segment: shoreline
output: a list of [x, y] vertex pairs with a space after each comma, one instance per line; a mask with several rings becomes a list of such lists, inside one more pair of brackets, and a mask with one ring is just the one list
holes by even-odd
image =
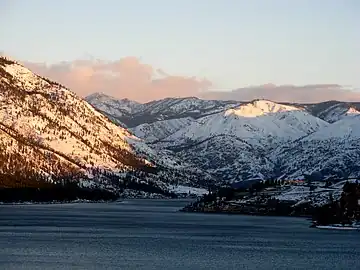
[[5, 205], [46, 205], [50, 205], [57, 204], [55, 205], [62, 204], [71, 204], [78, 203], [76, 204], [85, 203], [91, 204], [100, 203], [109, 203], [118, 202], [116, 201], [95, 201], [79, 200], [75, 200], [73, 201], [63, 201], [65, 202], [59, 201], [40, 202], [27, 201], [23, 202], [1, 202], [0, 200], [0, 206]]
[[228, 215], [232, 215], [230, 216], [237, 215], [251, 216], [268, 217], [283, 217], [296, 218], [300, 218], [312, 221], [312, 216], [310, 215], [283, 215], [274, 213], [274, 214], [254, 213], [239, 212], [229, 211], [192, 211], [184, 210], [183, 208], [178, 211], [180, 212], [194, 214], [203, 214], [208, 215], [206, 214], [212, 215], [210, 214]]
[[[296, 218], [309, 221], [311, 224], [308, 228], [313, 228], [321, 230], [328, 230], [351, 231], [360, 231], [360, 224], [353, 223], [352, 225], [348, 224], [343, 225], [341, 224], [326, 224], [318, 225], [312, 219], [312, 215], [285, 215], [274, 213], [252, 213], [229, 211], [191, 211], [181, 208], [176, 212], [195, 214], [202, 214], [207, 215], [212, 214], [233, 216], [237, 215], [259, 217], [273, 217], [292, 218]], [[105, 201], [103, 200], [99, 201], [79, 200], [60, 202], [62, 201], [40, 202], [20, 202], [6, 203], [0, 202], [0, 206], [21, 206], [50, 205], [59, 205], [82, 204], [114, 204], [121, 203], [127, 200], [140, 200], [147, 201], [145, 200], [182, 201], [191, 201], [192, 198], [128, 198], [124, 198], [116, 200], [110, 201], [111, 200]]]
[[55, 205], [62, 204], [82, 204], [80, 203], [86, 204], [109, 203], [117, 203], [122, 202], [128, 200], [162, 200], [191, 201], [195, 199], [191, 197], [186, 198], [182, 197], [176, 198], [162, 198], [158, 197], [150, 198], [143, 197], [145, 198], [128, 197], [130, 198], [121, 198], [114, 200], [102, 200], [96, 201], [88, 200], [84, 200], [62, 201], [58, 201], [38, 202], [34, 201], [14, 202], [4, 202], [0, 201], [0, 206], [4, 205], [8, 206], [9, 205], [48, 205], [57, 204]]
[[347, 225], [339, 226], [335, 224], [330, 224], [328, 225], [314, 225], [313, 228], [324, 230], [336, 230], [355, 231], [359, 231], [360, 233], [360, 226], [358, 225], [351, 225], [345, 226]]
[[205, 210], [200, 210], [192, 209], [188, 207], [185, 207], [181, 209], [180, 208], [179, 212], [190, 213], [212, 214], [227, 215], [239, 215], [248, 216], [269, 217], [300, 218], [305, 220], [310, 221], [309, 228], [314, 228], [324, 230], [335, 230], [356, 231], [360, 231], [360, 223], [346, 224], [335, 224], [331, 223], [327, 224], [320, 224], [315, 220], [313, 219], [313, 215], [309, 213], [309, 214], [298, 213], [290, 214], [282, 214], [275, 212], [251, 212], [231, 210], [227, 210], [221, 209], [217, 210], [211, 209]]

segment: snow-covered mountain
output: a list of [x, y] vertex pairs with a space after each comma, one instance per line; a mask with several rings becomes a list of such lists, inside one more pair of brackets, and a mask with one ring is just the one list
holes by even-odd
[[105, 94], [99, 93], [95, 93], [86, 97], [85, 100], [94, 106], [98, 110], [110, 118], [114, 122], [122, 126], [127, 126], [119, 120], [124, 119], [131, 118], [131, 116], [142, 108], [142, 104], [135, 101], [132, 101], [128, 99], [124, 99], [118, 100], [111, 97]]
[[355, 115], [360, 114], [360, 103], [354, 102], [350, 103], [334, 101], [327, 101], [329, 102], [324, 102], [316, 104], [304, 105], [305, 108], [312, 114], [330, 123], [333, 123], [346, 117]]
[[171, 148], [181, 159], [191, 162], [195, 166], [214, 175], [218, 179], [220, 179], [226, 182], [233, 182], [251, 178], [264, 179], [272, 175], [274, 164], [267, 158], [266, 154], [267, 152], [265, 148], [258, 145], [253, 145], [235, 136], [227, 135], [218, 135], [216, 136], [211, 136], [207, 139], [196, 141], [192, 143], [182, 145]]
[[[166, 151], [158, 152], [152, 149], [126, 129], [115, 124], [92, 106], [65, 87], [35, 74], [20, 64], [1, 56], [0, 62], [0, 186], [25, 185], [32, 181], [56, 181], [66, 178], [70, 178], [84, 185], [97, 185], [114, 188], [121, 182], [131, 180], [140, 181], [142, 186], [150, 184], [160, 190], [166, 190], [170, 184], [188, 184], [202, 187], [209, 178], [206, 173], [171, 158]], [[122, 100], [129, 105], [122, 107], [123, 111], [131, 112], [131, 106], [136, 107], [136, 103]]]
[[[195, 97], [183, 98], [168, 98], [149, 102], [144, 104], [140, 104], [126, 99], [118, 99], [99, 93], [95, 93], [85, 98], [87, 101], [100, 111], [116, 121], [123, 123], [130, 128], [133, 128], [142, 124], [151, 124], [158, 121], [163, 121], [184, 118], [191, 118], [196, 119], [202, 116], [219, 112], [226, 108], [230, 108], [239, 105], [241, 102], [232, 101], [203, 100]], [[173, 125], [173, 123], [169, 121], [169, 125]]]
[[220, 113], [207, 116], [198, 119], [186, 127], [169, 136], [165, 140], [172, 143], [181, 144], [191, 141], [197, 141], [220, 135], [230, 135], [241, 139], [253, 145], [263, 147], [267, 149], [275, 147], [281, 143], [288, 142], [307, 135], [326, 126], [329, 124], [318, 118], [313, 116], [301, 108], [279, 104], [265, 100], [257, 100], [250, 103], [243, 104], [238, 107], [226, 110]]
[[360, 177], [360, 168], [357, 164], [360, 158], [360, 103], [351, 103], [332, 101], [315, 104], [292, 104], [278, 103], [267, 100], [255, 100], [251, 102], [204, 100], [192, 97], [186, 98], [168, 98], [143, 104], [126, 99], [119, 100], [99, 93], [93, 94], [83, 100], [64, 86], [37, 75], [14, 61], [1, 57], [0, 62], [0, 179], [2, 186], [18, 181], [20, 185], [34, 179], [49, 181], [70, 178], [84, 185], [95, 185], [115, 189], [122, 183], [127, 182], [133, 189], [142, 188], [164, 192], [175, 190], [188, 190], [188, 186], [201, 188], [225, 182], [231, 182], [257, 178], [302, 178], [306, 175], [321, 175], [325, 177], [342, 177], [349, 176]]
[[[53, 158], [81, 170], [93, 166], [110, 170], [145, 165], [146, 160], [141, 160], [136, 157], [127, 139], [133, 136], [128, 131], [113, 124], [105, 117], [94, 109], [86, 102], [64, 87], [40, 77], [18, 64], [1, 58], [0, 66], [1, 74], [0, 110], [1, 140], [5, 153], [19, 152], [22, 144], [31, 154], [35, 148], [46, 156], [48, 152], [54, 154]], [[28, 162], [33, 162], [29, 157]]]
[[[145, 140], [154, 148], [160, 150], [166, 149], [168, 153], [194, 166], [210, 173], [218, 179], [228, 181], [235, 181], [253, 178], [288, 177], [303, 178], [305, 174], [320, 171], [326, 176], [334, 175], [320, 169], [330, 158], [335, 161], [330, 163], [334, 172], [344, 159], [346, 168], [341, 169], [342, 173], [353, 169], [356, 158], [349, 159], [340, 153], [348, 151], [338, 141], [342, 139], [326, 139], [328, 134], [332, 134], [331, 130], [338, 132], [343, 140], [354, 143], [347, 133], [354, 129], [358, 120], [358, 104], [333, 101], [314, 104], [281, 104], [266, 100], [255, 100], [251, 102], [221, 102], [210, 101], [211, 110], [205, 110], [207, 102], [192, 98], [184, 99], [168, 99], [142, 104], [142, 118], [146, 122], [137, 124], [140, 118], [130, 124], [132, 132]], [[182, 109], [170, 107], [170, 104], [177, 104]], [[193, 111], [199, 112], [196, 116], [190, 116]], [[154, 115], [163, 117], [156, 121]], [[334, 151], [323, 152], [330, 148]], [[303, 146], [307, 144], [306, 152]], [[300, 157], [293, 158], [299, 153]], [[179, 104], [193, 104], [183, 106]], [[131, 122], [131, 116], [127, 119]]]
[[310, 114], [301, 108], [283, 105], [264, 100], [257, 100], [251, 103], [243, 104], [238, 107], [198, 119], [186, 127], [181, 129], [158, 143], [159, 146], [171, 149], [184, 159], [224, 180], [235, 181], [252, 178], [267, 178], [272, 175], [276, 164], [268, 158], [269, 152], [281, 145], [306, 136], [329, 125], [328, 123]]
[[360, 115], [356, 115], [351, 117], [349, 116], [323, 128], [305, 137], [282, 146], [275, 150], [272, 154], [272, 160], [276, 161], [285, 177], [295, 178], [299, 178], [306, 174], [310, 175], [319, 172], [326, 178], [333, 177], [337, 178], [346, 177], [360, 177]]
[[137, 136], [143, 139], [148, 142], [152, 142], [166, 138], [181, 129], [189, 125], [196, 120], [190, 117], [184, 117], [186, 118], [181, 118], [165, 120], [158, 121], [151, 123], [147, 123], [141, 124], [135, 127], [130, 129]]

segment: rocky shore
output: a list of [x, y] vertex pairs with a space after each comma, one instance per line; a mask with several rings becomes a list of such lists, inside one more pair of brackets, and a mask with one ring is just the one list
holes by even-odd
[[201, 199], [193, 203], [188, 205], [179, 211], [186, 212], [218, 213], [235, 214], [253, 215], [270, 216], [288, 216], [307, 217], [311, 217], [315, 210], [314, 208], [309, 205], [304, 204], [300, 206], [296, 207], [294, 203], [290, 202], [285, 202], [268, 198], [260, 202], [248, 202], [250, 203], [242, 202], [226, 201], [204, 202]]
[[[296, 187], [285, 188], [278, 186], [270, 190], [262, 187], [255, 192], [252, 190], [241, 191], [230, 188], [222, 188], [215, 192], [205, 195], [196, 201], [184, 207], [181, 211], [186, 212], [219, 213], [270, 216], [290, 216], [311, 218], [313, 222], [313, 227], [324, 226], [330, 226], [334, 224], [340, 224], [340, 226], [351, 226], [360, 221], [360, 185], [356, 182], [346, 182], [339, 188], [328, 189], [322, 188], [314, 188], [308, 192], [305, 185]], [[303, 195], [293, 190], [302, 190]]]

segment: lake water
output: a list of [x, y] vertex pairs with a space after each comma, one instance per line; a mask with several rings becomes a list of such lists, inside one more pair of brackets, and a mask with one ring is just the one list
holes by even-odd
[[315, 269], [360, 269], [360, 232], [352, 231], [329, 231], [309, 228], [309, 221], [298, 218], [266, 217], [208, 214], [181, 213], [176, 211], [187, 203], [182, 201], [142, 200], [130, 200], [118, 203], [98, 204], [34, 205], [0, 205], [0, 269], [148, 269]]

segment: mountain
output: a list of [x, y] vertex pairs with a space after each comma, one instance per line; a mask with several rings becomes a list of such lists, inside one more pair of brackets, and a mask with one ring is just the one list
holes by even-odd
[[354, 102], [347, 102], [331, 101], [327, 101], [329, 102], [324, 102], [316, 104], [304, 105], [305, 108], [312, 114], [330, 123], [333, 123], [348, 116], [352, 116], [355, 115], [360, 114], [360, 103]]
[[36, 75], [21, 65], [5, 58], [0, 58], [0, 73], [1, 77], [0, 86], [0, 113], [1, 147], [2, 162], [1, 173], [6, 174], [16, 172], [25, 174], [28, 167], [38, 174], [51, 179], [60, 175], [69, 173], [73, 169], [84, 176], [89, 175], [89, 169], [96, 168], [112, 171], [125, 171], [132, 168], [141, 168], [151, 164], [147, 160], [137, 157], [127, 139], [132, 138], [132, 134], [110, 122], [107, 118], [95, 110], [89, 104], [61, 85]]
[[221, 182], [232, 182], [239, 181], [251, 178], [265, 179], [271, 175], [275, 165], [266, 156], [267, 151], [264, 147], [253, 145], [238, 137], [229, 135], [218, 135], [216, 136], [211, 136], [205, 139], [170, 148], [178, 157], [191, 163], [195, 166], [210, 173]]
[[[167, 194], [174, 185], [188, 184], [200, 187], [206, 186], [209, 176], [198, 169], [194, 169], [172, 158], [164, 151], [160, 153], [150, 148], [140, 139], [124, 128], [115, 124], [92, 106], [65, 87], [33, 73], [17, 62], [1, 57], [0, 64], [0, 187], [35, 186], [41, 183], [56, 183], [66, 180], [74, 181], [81, 186], [106, 188], [118, 192], [125, 189], [140, 190], [156, 193]], [[131, 112], [131, 106], [137, 107], [135, 103], [127, 101], [128, 107], [122, 107], [123, 112]]]
[[314, 173], [319, 173], [327, 178], [337, 178], [360, 177], [360, 165], [358, 164], [360, 159], [360, 115], [356, 114], [353, 116], [348, 116], [307, 136], [284, 145], [275, 150], [272, 154], [272, 159], [276, 161], [285, 177], [292, 178], [299, 178], [305, 175], [310, 175]]
[[132, 128], [142, 124], [150, 124], [159, 121], [163, 121], [182, 118], [191, 118], [196, 119], [205, 115], [216, 113], [226, 108], [230, 108], [239, 104], [239, 102], [233, 101], [203, 100], [195, 97], [185, 98], [169, 98], [153, 101], [147, 103], [141, 104], [125, 99], [118, 100], [114, 98], [100, 93], [96, 93], [85, 98], [87, 101], [100, 111], [113, 119], [115, 119], [119, 122], [123, 123], [130, 128]]
[[265, 148], [272, 148], [283, 142], [294, 140], [300, 137], [305, 136], [327, 125], [326, 122], [313, 116], [301, 108], [297, 107], [278, 104], [267, 100], [256, 100], [252, 102], [243, 104], [238, 107], [226, 110], [220, 113], [202, 117], [187, 127], [180, 130], [168, 137], [165, 141], [172, 141], [177, 144], [189, 141], [196, 141], [219, 135], [230, 135], [240, 138], [253, 145], [261, 146]]
[[211, 173], [220, 179], [228, 181], [237, 181], [252, 178], [267, 178], [273, 174], [275, 163], [268, 158], [269, 152], [283, 144], [308, 135], [327, 126], [326, 122], [311, 115], [302, 108], [278, 104], [265, 100], [257, 100], [225, 111], [198, 119], [186, 127], [181, 129], [163, 140], [157, 141], [158, 146], [173, 150], [178, 156]]
[[194, 119], [190, 117], [183, 118], [171, 119], [168, 120], [156, 121], [152, 123], [144, 123], [130, 129], [137, 136], [144, 139], [148, 142], [152, 142], [167, 138], [169, 136], [194, 122]]
[[[302, 178], [306, 174], [310, 174], [317, 171], [319, 164], [311, 161], [312, 154], [325, 160], [319, 162], [325, 162], [327, 155], [322, 153], [321, 145], [329, 143], [323, 139], [315, 140], [311, 139], [316, 134], [320, 134], [333, 128], [340, 129], [335, 124], [339, 121], [358, 121], [352, 118], [358, 114], [357, 104], [333, 101], [311, 104], [278, 103], [267, 100], [255, 100], [251, 102], [237, 102], [227, 101], [227, 103], [211, 101], [211, 110], [203, 110], [208, 102], [193, 98], [179, 99], [173, 98], [142, 104], [142, 115], [146, 122], [137, 125], [137, 120], [131, 124], [131, 116], [127, 118], [131, 126], [130, 130], [136, 135], [142, 138], [153, 148], [158, 150], [166, 150], [169, 155], [211, 174], [220, 182], [225, 181], [238, 181], [255, 178], [260, 179], [286, 177]], [[309, 152], [301, 166], [295, 166], [297, 159], [292, 157], [303, 142], [309, 139]], [[168, 104], [178, 104], [182, 110], [170, 107]], [[194, 104], [200, 108], [190, 106], [180, 106], [180, 104]], [[156, 121], [154, 115], [165, 116]], [[190, 115], [195, 111], [200, 112], [195, 116]], [[333, 144], [334, 149], [342, 146]], [[331, 176], [325, 171], [321, 171], [326, 175]], [[155, 104], [157, 109], [153, 110]], [[134, 112], [135, 116], [139, 112]], [[338, 160], [344, 158], [340, 156]]]
[[96, 93], [82, 99], [62, 85], [39, 76], [14, 61], [0, 57], [0, 187], [25, 186], [35, 186], [39, 183], [59, 183], [70, 180], [84, 187], [107, 189], [127, 196], [153, 194], [172, 196], [171, 192], [192, 192], [201, 193], [215, 185], [252, 179], [274, 179], [314, 177], [322, 178], [360, 177], [360, 167], [356, 164], [360, 157], [359, 151], [360, 131], [358, 127], [360, 116], [360, 103], [331, 101], [311, 104], [279, 103], [264, 99], [258, 99], [250, 102], [206, 100], [193, 97], [185, 98], [168, 98], [142, 104], [128, 99], [118, 100], [104, 94]]
[[94, 106], [98, 110], [102, 113], [109, 117], [111, 120], [119, 125], [126, 127], [124, 123], [119, 120], [120, 118], [124, 119], [131, 118], [132, 114], [141, 109], [142, 106], [143, 105], [135, 101], [132, 101], [128, 99], [124, 99], [118, 100], [104, 94], [100, 93], [95, 93], [88, 96], [84, 99]]
[[139, 110], [142, 106], [142, 104], [132, 100], [126, 99], [117, 100], [106, 95], [101, 93], [94, 93], [94, 94], [87, 96], [86, 99], [89, 103], [91, 103], [100, 110], [106, 111], [108, 113], [115, 116], [129, 115]]

